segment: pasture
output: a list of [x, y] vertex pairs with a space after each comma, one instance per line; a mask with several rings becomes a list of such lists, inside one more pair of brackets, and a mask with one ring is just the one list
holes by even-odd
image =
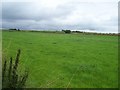
[[27, 81], [27, 87], [32, 88], [36, 88], [34, 87], [41, 88], [113, 88], [118, 87], [118, 38], [117, 36], [97, 35], [73, 34], [55, 33], [33, 32], [22, 32], [24, 31], [18, 32], [17, 31], [11, 32], [7, 31], [3, 31], [2, 34], [2, 48], [3, 58], [5, 57], [7, 58], [12, 57], [10, 56], [15, 57], [18, 49], [21, 49], [20, 66], [20, 72], [23, 67], [24, 67], [29, 69], [29, 77]]

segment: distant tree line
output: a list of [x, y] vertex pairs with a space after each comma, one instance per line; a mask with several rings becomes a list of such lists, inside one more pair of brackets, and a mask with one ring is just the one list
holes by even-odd
[[79, 31], [72, 31], [72, 33], [80, 33], [87, 34], [100, 35], [108, 35], [115, 36], [120, 35], [120, 33], [116, 34], [118, 33], [101, 33], [91, 32]]
[[12, 28], [8, 30], [15, 31], [20, 31], [20, 29]]
[[63, 30], [61, 31], [67, 34], [74, 33], [80, 33], [87, 34], [100, 35], [107, 35], [116, 36], [120, 36], [120, 33], [116, 34], [117, 33], [101, 33], [91, 32], [79, 31], [75, 31], [67, 30]]

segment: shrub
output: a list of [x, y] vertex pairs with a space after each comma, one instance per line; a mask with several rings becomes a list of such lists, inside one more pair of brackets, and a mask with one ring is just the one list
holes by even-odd
[[71, 32], [71, 30], [61, 30], [64, 32], [70, 34]]
[[20, 31], [20, 29], [17, 30]]
[[4, 63], [2, 69], [2, 88], [24, 88], [25, 86], [26, 81], [28, 77], [28, 71], [24, 71], [26, 72], [21, 76], [18, 72], [18, 68], [20, 55], [21, 53], [20, 49], [19, 49], [16, 56], [14, 64], [13, 65], [13, 61], [12, 56], [10, 59], [8, 64], [7, 65], [7, 60], [4, 60]]

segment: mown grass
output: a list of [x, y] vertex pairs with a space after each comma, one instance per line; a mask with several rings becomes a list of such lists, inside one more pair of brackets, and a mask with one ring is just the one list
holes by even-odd
[[20, 70], [22, 67], [26, 67], [30, 69], [28, 81], [27, 79], [27, 87], [31, 87], [52, 88], [113, 88], [118, 87], [118, 37], [116, 36], [95, 35], [73, 34], [52, 33], [32, 32], [13, 32], [3, 31], [2, 35], [3, 43], [2, 48], [3, 46], [3, 56], [11, 57], [15, 57], [14, 56], [18, 48], [22, 50], [21, 60], [21, 66]]

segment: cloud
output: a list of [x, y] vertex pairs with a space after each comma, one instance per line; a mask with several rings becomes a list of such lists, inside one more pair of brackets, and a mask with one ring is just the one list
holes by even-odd
[[91, 30], [96, 29], [97, 31], [106, 32], [104, 31], [111, 32], [117, 32], [117, 23], [118, 19], [117, 10], [117, 0], [106, 0], [103, 2], [99, 0], [96, 2], [95, 0], [91, 0], [91, 2], [87, 2], [87, 0], [85, 0], [85, 2], [80, 1], [82, 0], [41, 0], [37, 1], [37, 0], [29, 2], [8, 2], [5, 0], [2, 4], [2, 14], [3, 24], [3, 28], [14, 28], [27, 29], [52, 30], [71, 29], [89, 29]]

